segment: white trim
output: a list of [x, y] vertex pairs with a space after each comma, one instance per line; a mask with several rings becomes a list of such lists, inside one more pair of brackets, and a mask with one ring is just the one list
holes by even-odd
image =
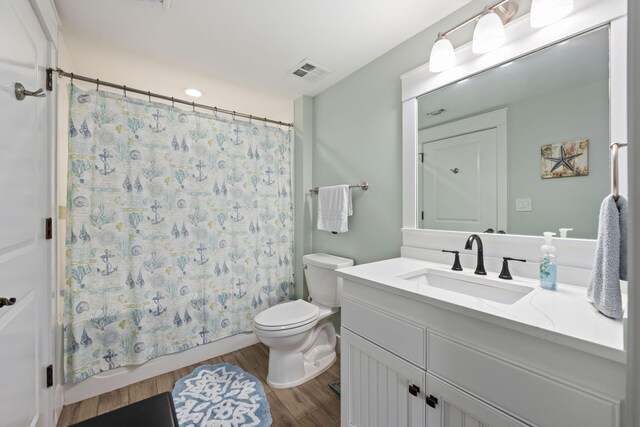
[[[496, 136], [497, 189], [497, 230], [508, 230], [508, 215], [507, 172], [507, 108], [501, 109], [429, 128], [423, 129], [418, 131], [417, 145], [427, 141], [433, 141], [481, 131], [489, 129], [496, 129]], [[419, 200], [422, 194], [418, 190], [418, 186], [416, 182], [416, 192]]]
[[[628, 142], [627, 115], [628, 108], [627, 95], [627, 78], [610, 78], [610, 134], [611, 142]], [[610, 76], [626, 76], [627, 72], [627, 16], [612, 21], [610, 32]], [[628, 149], [619, 149], [619, 179], [620, 193], [624, 194], [628, 194], [629, 189], [628, 182]]]
[[[483, 234], [484, 252], [485, 257], [492, 257], [501, 258], [505, 256], [523, 258], [530, 262], [537, 262], [540, 256], [540, 247], [544, 244], [543, 236], [502, 235], [498, 234]], [[403, 247], [408, 247], [437, 250], [447, 249], [456, 250], [461, 250], [464, 246], [470, 232], [435, 230], [403, 229]], [[595, 253], [595, 241], [586, 239], [556, 238], [553, 242], [557, 249], [557, 265], [587, 269], [591, 269]], [[451, 256], [447, 256], [442, 262], [448, 263]]]
[[456, 49], [457, 66], [450, 70], [435, 74], [428, 71], [428, 63], [418, 67], [402, 75], [402, 100], [404, 101], [421, 95], [527, 54], [576, 35], [593, 28], [606, 24], [626, 15], [627, 4], [625, 0], [601, 0], [582, 10], [576, 12], [556, 23], [542, 29], [532, 29], [529, 24], [529, 14], [525, 15], [508, 24], [505, 28], [507, 43], [500, 48], [483, 55], [472, 54], [470, 42]]
[[57, 424], [64, 406], [64, 389], [62, 385], [57, 385], [54, 392], [54, 422], [56, 426]]
[[125, 367], [119, 368], [95, 375], [79, 383], [68, 383], [64, 385], [64, 400], [65, 405], [77, 402], [156, 376], [218, 356], [232, 352], [255, 344], [259, 342], [255, 334], [251, 332], [224, 338], [209, 344], [196, 347], [183, 352], [163, 356], [152, 360], [140, 366]]
[[[625, 0], [600, 0], [578, 11], [557, 23], [541, 29], [530, 29], [527, 14], [506, 26], [507, 42], [503, 47], [484, 55], [473, 55], [470, 42], [456, 50], [458, 65], [451, 70], [437, 74], [428, 71], [428, 63], [402, 75], [403, 127], [403, 247], [427, 244], [431, 247], [436, 240], [450, 246], [452, 240], [460, 239], [459, 234], [469, 234], [450, 231], [417, 230], [417, 184], [417, 97], [421, 95], [482, 71], [597, 27], [611, 24], [610, 44], [611, 76], [611, 137], [626, 142], [626, 74], [625, 69], [626, 57], [626, 14], [627, 4]], [[500, 236], [485, 235], [482, 239], [499, 244], [504, 256], [516, 256], [520, 253], [531, 253], [541, 245], [539, 237], [514, 235]], [[595, 240], [567, 239], [573, 241], [580, 241], [576, 248], [559, 249], [558, 265], [577, 265], [585, 268], [592, 262], [593, 256], [577, 259], [595, 251]], [[621, 187], [626, 188], [627, 183], [626, 150], [621, 150]], [[444, 237], [435, 240], [436, 236]]]
[[640, 281], [640, 262], [636, 262], [640, 255], [640, 168], [640, 151], [635, 140], [640, 137], [640, 120], [636, 120], [640, 112], [640, 83], [637, 78], [640, 73], [640, 51], [638, 47], [640, 43], [640, 4], [635, 1], [629, 1], [629, 36], [629, 66], [628, 71], [631, 78], [628, 83], [628, 111], [622, 111], [623, 115], [628, 118], [630, 144], [627, 149], [620, 152], [628, 151], [630, 162], [635, 167], [629, 168], [629, 200], [630, 204], [628, 269], [629, 279], [635, 286], [630, 287], [629, 300], [627, 339], [628, 343], [627, 360], [627, 372], [626, 427], [632, 427], [640, 425], [640, 289], [637, 285]]
[[28, 0], [48, 40], [50, 41], [57, 47], [60, 25], [60, 20], [53, 0]]
[[418, 125], [417, 108], [417, 98], [412, 98], [403, 102], [403, 154], [402, 158], [403, 164], [403, 200], [402, 223], [403, 228], [416, 228], [417, 224], [417, 187], [416, 183], [417, 175], [417, 158], [418, 150], [417, 141], [418, 135], [416, 130]]

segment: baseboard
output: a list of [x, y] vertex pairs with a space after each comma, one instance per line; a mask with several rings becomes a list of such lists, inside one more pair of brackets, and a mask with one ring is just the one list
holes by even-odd
[[54, 425], [57, 425], [59, 419], [64, 405], [64, 388], [61, 384], [55, 387], [54, 396]]
[[73, 403], [99, 395], [153, 377], [218, 356], [258, 343], [258, 339], [253, 332], [236, 335], [218, 340], [209, 344], [192, 348], [183, 352], [167, 355], [154, 359], [142, 365], [119, 368], [95, 375], [79, 383], [68, 383], [64, 385], [63, 395], [65, 405]]

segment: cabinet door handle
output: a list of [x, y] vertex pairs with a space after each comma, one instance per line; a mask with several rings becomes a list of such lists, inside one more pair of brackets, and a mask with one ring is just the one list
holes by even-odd
[[413, 384], [409, 386], [409, 393], [414, 396], [417, 396], [420, 391], [420, 387], [415, 385], [416, 384]]
[[431, 408], [435, 408], [438, 403], [438, 399], [432, 395], [430, 395], [426, 397], [426, 404], [430, 406]]

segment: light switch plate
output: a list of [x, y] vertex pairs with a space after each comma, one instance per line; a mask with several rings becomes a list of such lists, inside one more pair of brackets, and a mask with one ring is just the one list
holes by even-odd
[[516, 199], [516, 211], [519, 212], [528, 212], [532, 211], [532, 202], [531, 198], [523, 198], [519, 199]]

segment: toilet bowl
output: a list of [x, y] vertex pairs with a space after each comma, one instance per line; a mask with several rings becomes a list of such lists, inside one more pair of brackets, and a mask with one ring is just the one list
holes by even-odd
[[313, 378], [328, 369], [336, 359], [335, 347], [336, 343], [336, 335], [334, 326], [329, 317], [337, 311], [341, 304], [342, 280], [335, 275], [335, 269], [353, 265], [353, 260], [325, 254], [310, 254], [303, 257], [305, 271], [311, 302], [300, 300], [286, 302], [272, 307], [258, 314], [253, 320], [253, 329], [258, 339], [270, 348], [267, 382], [272, 388], [285, 388], [297, 386]]

